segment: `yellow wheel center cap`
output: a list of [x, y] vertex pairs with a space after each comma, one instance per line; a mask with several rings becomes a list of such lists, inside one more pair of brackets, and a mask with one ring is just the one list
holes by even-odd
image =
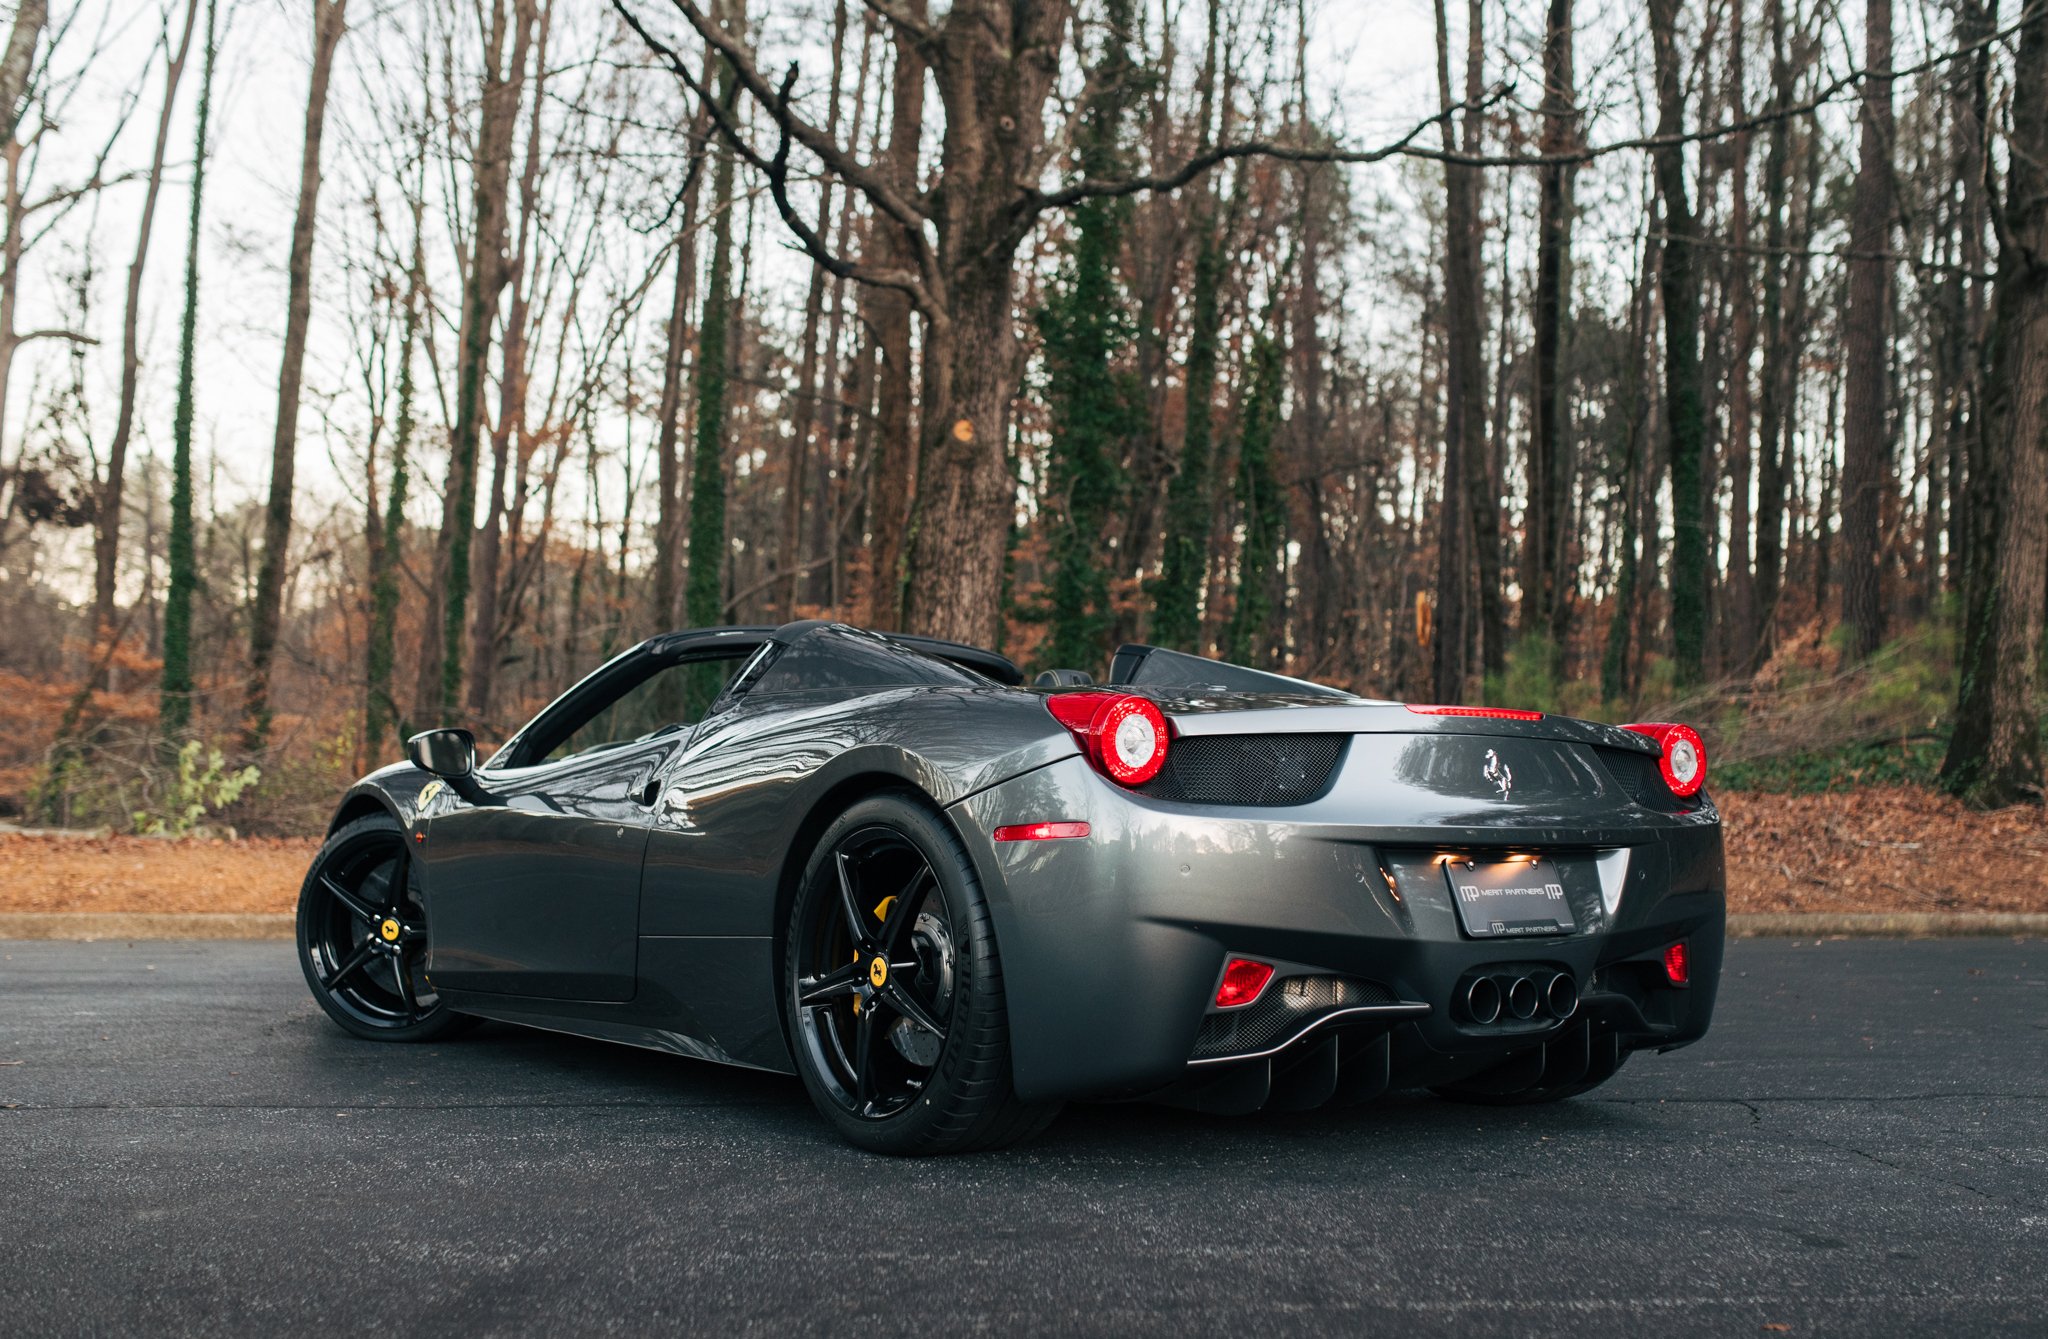
[[885, 958], [879, 955], [871, 960], [868, 974], [871, 985], [879, 989], [885, 985], [889, 974], [889, 966]]
[[400, 937], [402, 930], [400, 923], [393, 918], [385, 918], [379, 928], [379, 932], [384, 941], [395, 943]]

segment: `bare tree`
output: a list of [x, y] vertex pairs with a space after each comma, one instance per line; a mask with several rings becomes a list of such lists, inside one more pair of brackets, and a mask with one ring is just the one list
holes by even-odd
[[265, 747], [271, 722], [270, 674], [279, 631], [290, 544], [302, 375], [311, 306], [312, 264], [321, 176], [320, 155], [334, 55], [345, 30], [346, 0], [312, 0], [313, 52], [304, 122], [301, 170], [288, 267], [288, 301], [268, 494], [265, 510], [263, 550], [251, 620], [251, 662], [243, 709], [243, 750], [252, 754]]
[[142, 289], [153, 228], [153, 218], [162, 183], [172, 115], [202, 0], [188, 0], [182, 28], [174, 46], [167, 31], [162, 42], [167, 53], [164, 88], [134, 252], [128, 269], [123, 319], [118, 411], [96, 506], [93, 626], [95, 639], [103, 639], [113, 632], [126, 459], [133, 432], [140, 365], [139, 318]]

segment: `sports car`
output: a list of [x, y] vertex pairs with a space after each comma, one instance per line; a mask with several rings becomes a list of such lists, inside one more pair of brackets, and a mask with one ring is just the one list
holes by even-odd
[[1222, 1114], [1360, 1104], [1398, 1088], [1493, 1104], [1554, 1102], [1606, 1082], [1633, 1052], [1684, 1046], [1708, 1030], [1723, 950], [1726, 876], [1700, 736], [1679, 723], [1617, 727], [1521, 709], [1380, 702], [1294, 678], [1140, 644], [1119, 648], [1101, 684], [1079, 669], [1025, 676], [1004, 656], [961, 644], [813, 622], [675, 632], [640, 642], [577, 683], [481, 763], [469, 731], [433, 729], [408, 740], [408, 757], [349, 788], [303, 885], [297, 916], [298, 954], [316, 1001], [358, 1037], [420, 1042], [490, 1018], [799, 1076], [822, 1115], [858, 1146], [899, 1155], [1001, 1147], [1037, 1133], [1068, 1100], [1153, 1099]]

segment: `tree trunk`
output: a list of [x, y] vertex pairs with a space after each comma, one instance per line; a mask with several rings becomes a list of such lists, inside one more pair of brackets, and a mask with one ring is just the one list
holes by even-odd
[[[113, 634], [126, 457], [133, 432], [139, 373], [139, 308], [156, 207], [162, 184], [172, 114], [200, 8], [200, 0], [188, 0], [181, 37], [166, 63], [164, 92], [148, 172], [135, 249], [127, 274], [117, 417], [95, 511], [93, 633], [97, 641]], [[103, 668], [92, 676], [97, 683], [104, 674]]]
[[[1751, 257], [1750, 136], [1740, 131], [1731, 141], [1729, 242], [1725, 278], [1730, 308], [1731, 346], [1727, 377], [1728, 393], [1726, 462], [1732, 490], [1729, 519], [1728, 589], [1722, 615], [1723, 638], [1718, 662], [1726, 669], [1740, 672], [1753, 664], [1754, 604], [1751, 491], [1755, 475], [1755, 426], [1752, 367], [1756, 339], [1755, 268]], [[1736, 121], [1750, 114], [1746, 92], [1746, 0], [1736, 0], [1731, 21], [1728, 116]], [[1776, 256], [1766, 256], [1767, 265], [1776, 262]]]
[[[425, 266], [423, 229], [425, 152], [424, 137], [420, 145], [422, 177], [412, 195], [413, 249], [409, 265], [399, 353], [396, 418], [391, 473], [379, 536], [381, 546], [371, 557], [371, 616], [366, 648], [365, 754], [372, 763], [381, 755], [387, 733], [395, 727], [401, 736], [407, 731], [395, 698], [393, 680], [397, 619], [400, 601], [399, 576], [403, 553], [404, 510], [409, 486], [408, 457], [416, 427], [414, 362], [424, 294]], [[433, 628], [423, 628], [423, 638], [431, 642]]]
[[[512, 273], [506, 254], [512, 139], [522, 101], [536, 0], [513, 0], [509, 16], [502, 0], [493, 0], [480, 102], [481, 111], [472, 178], [471, 223], [472, 250], [464, 285], [456, 382], [456, 415], [436, 567], [442, 602], [438, 654], [423, 654], [423, 670], [438, 670], [438, 690], [434, 695], [444, 716], [454, 717], [463, 682], [464, 641], [471, 574], [470, 552], [475, 521], [478, 440], [482, 422], [484, 371], [500, 296]], [[510, 61], [504, 60], [508, 34], [511, 47]]]
[[1017, 213], [1017, 186], [1038, 159], [1046, 103], [1057, 79], [1059, 50], [1073, 7], [1067, 0], [1013, 6], [1006, 0], [956, 0], [937, 34], [946, 123], [936, 217], [945, 308], [926, 313], [931, 381], [922, 387], [921, 445], [911, 530], [907, 623], [913, 631], [984, 645], [994, 645], [1000, 631], [1003, 563], [1014, 505], [1014, 487], [1007, 458], [1009, 411], [1021, 376], [1014, 313], [1015, 256], [1033, 217]]
[[[1894, 213], [1892, 80], [1888, 74], [1867, 77], [1862, 86], [1859, 159], [1852, 200], [1844, 339], [1846, 374], [1843, 415], [1842, 514], [1842, 617], [1848, 632], [1847, 655], [1858, 662], [1874, 653], [1883, 639], [1882, 571], [1886, 547], [1880, 540], [1880, 515], [1891, 465], [1886, 413], [1889, 394], [1890, 263], [1886, 259]], [[1865, 66], [1874, 71], [1890, 71], [1892, 56], [1892, 0], [1866, 0]]]
[[313, 59], [305, 114], [301, 172], [288, 267], [288, 304], [268, 498], [265, 511], [264, 546], [252, 616], [250, 672], [243, 707], [243, 750], [253, 754], [265, 748], [271, 721], [270, 672], [280, 628], [291, 526], [301, 382], [311, 303], [311, 274], [321, 176], [320, 153], [333, 57], [345, 29], [345, 0], [313, 0]]
[[[732, 148], [722, 142], [713, 150], [712, 253], [695, 367], [697, 397], [687, 556], [686, 618], [690, 627], [707, 628], [724, 622], [724, 558], [727, 547], [724, 469], [728, 382], [733, 354], [731, 315], [736, 302], [732, 277], [732, 243], [735, 163]], [[692, 680], [692, 708], [707, 706], [717, 690], [717, 679], [708, 673]], [[720, 62], [717, 93], [721, 106], [731, 109], [735, 93], [735, 75], [729, 64]], [[744, 3], [727, 20], [733, 31], [744, 30]]]
[[528, 252], [541, 205], [536, 198], [541, 170], [542, 110], [546, 93], [548, 42], [554, 9], [550, 3], [539, 14], [536, 26], [533, 90], [522, 169], [518, 189], [521, 213], [516, 252], [510, 257], [511, 297], [502, 335], [499, 415], [491, 431], [492, 471], [484, 526], [478, 538], [472, 581], [476, 602], [470, 635], [467, 718], [481, 724], [489, 724], [501, 617], [500, 569], [504, 538], [508, 523], [507, 474], [515, 441], [523, 461], [527, 454], [526, 407], [529, 333]]
[[193, 599], [198, 585], [193, 530], [192, 439], [202, 203], [207, 162], [211, 93], [216, 53], [216, 5], [208, 0], [194, 138], [193, 176], [190, 185], [184, 303], [181, 319], [178, 381], [173, 423], [173, 455], [167, 552], [168, 577], [165, 604], [158, 729], [166, 740], [179, 739], [190, 725], [192, 707], [191, 638]]
[[[1560, 362], [1568, 305], [1574, 168], [1556, 163], [1541, 169], [1538, 226], [1538, 267], [1535, 298], [1535, 352], [1532, 436], [1526, 463], [1525, 485], [1529, 501], [1524, 540], [1522, 636], [1541, 634], [1550, 638], [1554, 669], [1561, 661], [1572, 595], [1566, 524], [1573, 472], [1571, 446], [1566, 437]], [[1545, 26], [1543, 122], [1540, 151], [1548, 156], [1566, 153], [1576, 144], [1572, 0], [1549, 0]]]
[[[1702, 476], [1707, 427], [1700, 373], [1697, 227], [1685, 177], [1684, 147], [1672, 145], [1654, 151], [1654, 169], [1667, 230], [1660, 275], [1665, 327], [1665, 403], [1674, 535], [1671, 568], [1671, 622], [1675, 669], [1681, 685], [1697, 684], [1703, 677], [1709, 586], [1709, 541]], [[1650, 0], [1649, 11], [1656, 72], [1660, 138], [1684, 134], [1684, 74], [1677, 46], [1676, 18], [1679, 0]]]
[[2013, 78], [2009, 172], [1999, 234], [1999, 256], [1989, 363], [1987, 428], [2002, 467], [1995, 556], [1983, 637], [1963, 647], [1959, 717], [1945, 769], [1947, 783], [1974, 803], [1988, 807], [2043, 799], [2043, 770], [2037, 688], [2048, 566], [2048, 14], [2038, 9], [2023, 21]]
[[[867, 292], [868, 318], [879, 360], [875, 425], [872, 440], [871, 524], [873, 536], [869, 615], [876, 627], [905, 627], [905, 591], [908, 521], [916, 493], [917, 438], [912, 415], [913, 387], [910, 298], [900, 291], [878, 287]], [[892, 78], [890, 128], [884, 171], [891, 185], [905, 194], [915, 192], [920, 182], [919, 145], [922, 134], [926, 64], [915, 43], [899, 30], [894, 35], [895, 66]], [[877, 216], [871, 236], [881, 264], [893, 267], [908, 265], [912, 250], [898, 223]], [[926, 18], [926, 0], [910, 0], [906, 7], [919, 22]]]
[[[1467, 633], [1465, 601], [1470, 582], [1469, 556], [1483, 551], [1475, 527], [1493, 525], [1491, 510], [1483, 521], [1472, 499], [1491, 490], [1484, 466], [1485, 415], [1478, 210], [1479, 169], [1449, 163], [1444, 167], [1446, 188], [1445, 301], [1447, 340], [1444, 449], [1443, 504], [1439, 523], [1433, 693], [1442, 702], [1459, 702], [1465, 696]], [[1449, 60], [1449, 36], [1445, 0], [1435, 0], [1439, 102], [1446, 112], [1441, 130], [1446, 153], [1475, 152], [1479, 141], [1475, 112], [1465, 112], [1463, 143], [1454, 135]], [[1471, 96], [1479, 43], [1480, 7], [1475, 3], [1468, 6], [1467, 98]], [[1482, 640], [1485, 636], [1486, 577], [1482, 560], [1479, 574]]]

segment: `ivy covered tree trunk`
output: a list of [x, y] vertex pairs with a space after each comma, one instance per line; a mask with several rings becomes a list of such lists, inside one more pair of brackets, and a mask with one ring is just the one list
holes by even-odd
[[1989, 365], [1986, 433], [1996, 463], [2001, 498], [1991, 547], [1996, 559], [1984, 591], [1980, 633], [1961, 647], [1959, 712], [1943, 776], [1950, 788], [1979, 806], [1990, 807], [2044, 799], [2038, 692], [2044, 599], [2048, 582], [2048, 13], [2035, 9], [2022, 25], [2012, 96], [2010, 161], [2002, 221]]
[[377, 546], [370, 559], [371, 615], [366, 650], [366, 687], [364, 752], [374, 765], [389, 731], [408, 732], [394, 693], [396, 624], [400, 601], [399, 572], [403, 550], [404, 512], [409, 488], [408, 457], [416, 427], [414, 358], [420, 323], [425, 273], [422, 222], [424, 179], [413, 201], [414, 236], [400, 343], [392, 465]]
[[[1107, 661], [1106, 637], [1112, 623], [1103, 538], [1123, 484], [1120, 462], [1123, 444], [1143, 427], [1143, 401], [1132, 376], [1115, 366], [1137, 334], [1118, 272], [1131, 207], [1125, 198], [1098, 198], [1082, 203], [1071, 212], [1073, 230], [1067, 256], [1037, 323], [1043, 339], [1052, 430], [1049, 450], [1050, 634], [1043, 655], [1048, 664], [1089, 669]], [[1108, 0], [1102, 51], [1090, 79], [1097, 91], [1085, 107], [1076, 164], [1081, 177], [1108, 177], [1126, 168], [1121, 135], [1138, 76], [1128, 57], [1132, 0]]]
[[1243, 539], [1239, 554], [1236, 600], [1224, 636], [1224, 659], [1261, 668], [1278, 666], [1280, 649], [1271, 636], [1273, 617], [1279, 603], [1276, 590], [1283, 570], [1280, 550], [1284, 540], [1283, 504], [1271, 454], [1281, 419], [1281, 404], [1285, 391], [1283, 352], [1274, 336], [1262, 333], [1255, 342], [1250, 355], [1235, 490]]
[[[1149, 637], [1156, 645], [1200, 653], [1202, 582], [1208, 566], [1208, 538], [1212, 520], [1212, 470], [1214, 407], [1221, 322], [1221, 289], [1226, 262], [1213, 185], [1206, 184], [1196, 199], [1192, 228], [1196, 237], [1190, 296], [1190, 322], [1184, 377], [1183, 441], [1177, 468], [1168, 487], [1160, 572], [1152, 586], [1153, 610]], [[1220, 69], [1220, 6], [1210, 5], [1202, 76], [1198, 143], [1205, 148], [1210, 143]]]
[[[713, 627], [724, 622], [722, 593], [726, 536], [726, 504], [724, 469], [727, 391], [731, 357], [730, 320], [734, 297], [732, 275], [732, 230], [735, 166], [732, 148], [722, 141], [714, 152], [712, 217], [713, 233], [712, 256], [701, 320], [695, 372], [697, 397], [691, 483], [685, 597], [686, 623], [693, 628]], [[706, 664], [691, 676], [689, 713], [692, 717], [714, 698], [723, 678], [715, 666]], [[729, 64], [720, 61], [717, 97], [724, 108], [733, 106], [735, 76]]]
[[1200, 592], [1208, 561], [1208, 539], [1211, 522], [1214, 404], [1221, 319], [1220, 291], [1225, 261], [1214, 221], [1205, 219], [1194, 264], [1191, 300], [1191, 320], [1186, 367], [1186, 403], [1183, 442], [1178, 468], [1169, 486], [1161, 575], [1156, 583], [1152, 638], [1156, 644], [1190, 652], [1200, 651]]
[[[1707, 431], [1699, 352], [1700, 307], [1697, 248], [1698, 227], [1685, 178], [1684, 146], [1673, 144], [1654, 151], [1654, 173], [1663, 208], [1666, 235], [1660, 276], [1665, 328], [1665, 410], [1671, 482], [1674, 536], [1671, 563], [1671, 622], [1675, 668], [1680, 684], [1697, 684], [1703, 677], [1708, 605], [1709, 551], [1702, 470]], [[1677, 0], [1650, 0], [1650, 23], [1655, 60], [1660, 138], [1684, 134], [1684, 75], [1677, 46]]]
[[160, 684], [159, 729], [167, 740], [177, 738], [189, 728], [192, 708], [191, 629], [197, 578], [193, 524], [192, 440], [202, 202], [207, 162], [211, 88], [216, 54], [216, 4], [208, 0], [203, 37], [202, 67], [195, 121], [193, 172], [190, 190], [184, 302], [181, 318], [178, 379], [173, 422], [173, 454], [167, 550], [168, 577], [163, 626], [163, 665]]

